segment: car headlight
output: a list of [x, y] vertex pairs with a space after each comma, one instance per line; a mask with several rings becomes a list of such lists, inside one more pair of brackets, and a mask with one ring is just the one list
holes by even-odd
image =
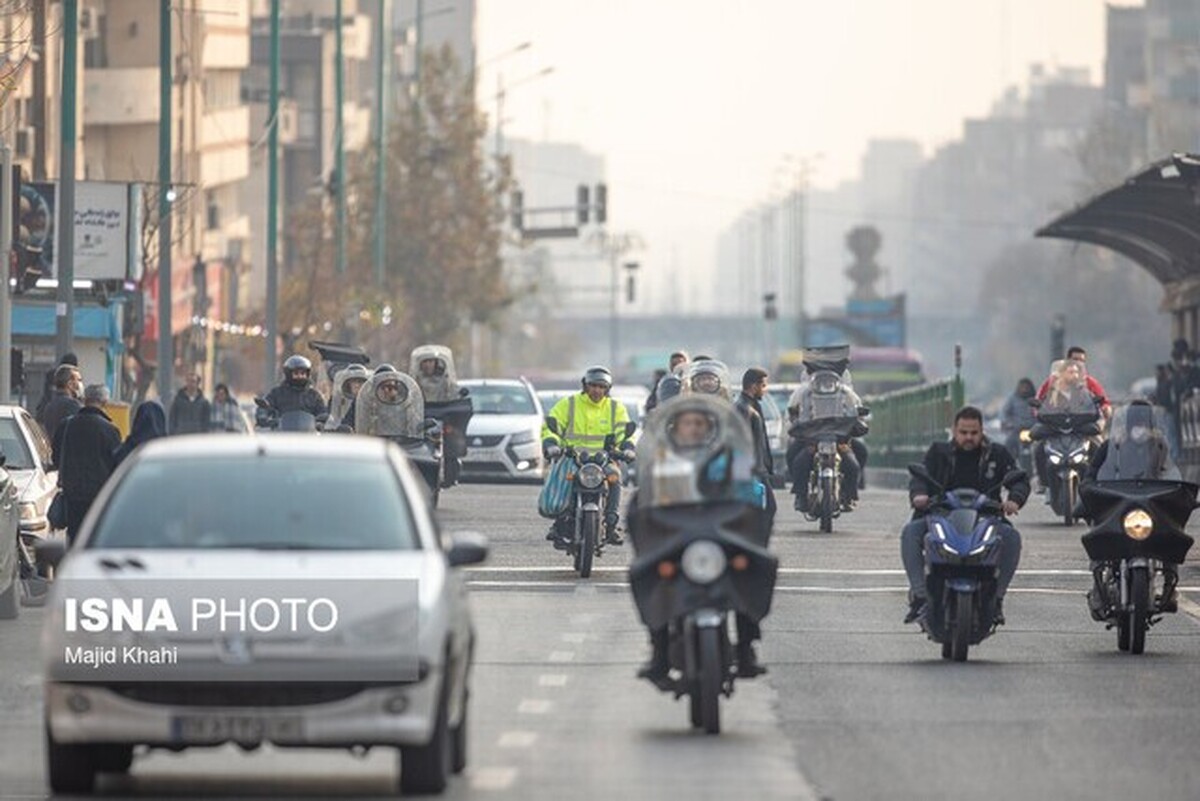
[[512, 435], [510, 442], [513, 445], [520, 445], [532, 443], [536, 441], [536, 435], [531, 431], [525, 430]]
[[19, 512], [20, 520], [28, 522], [34, 521], [38, 519], [39, 515], [36, 504], [32, 502], [21, 502], [19, 505]]
[[1130, 538], [1139, 541], [1147, 539], [1153, 533], [1153, 520], [1149, 513], [1141, 509], [1135, 509], [1126, 514], [1123, 521], [1125, 532]]
[[595, 489], [601, 486], [604, 481], [605, 475], [604, 469], [600, 466], [594, 463], [588, 463], [581, 466], [578, 475], [578, 480], [581, 486], [586, 489]]
[[725, 552], [718, 544], [708, 540], [699, 540], [687, 546], [682, 554], [681, 563], [682, 572], [690, 580], [699, 584], [708, 584], [718, 579], [725, 571], [727, 562]]

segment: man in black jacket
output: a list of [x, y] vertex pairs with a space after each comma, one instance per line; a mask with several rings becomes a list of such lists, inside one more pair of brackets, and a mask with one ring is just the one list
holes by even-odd
[[760, 368], [750, 368], [744, 374], [742, 380], [742, 391], [735, 401], [735, 408], [750, 425], [755, 449], [755, 475], [766, 487], [766, 508], [769, 532], [773, 522], [776, 510], [775, 498], [771, 487], [773, 472], [773, 458], [761, 402], [768, 386], [768, 373]]
[[326, 414], [328, 410], [324, 399], [312, 384], [312, 363], [307, 358], [299, 355], [291, 355], [284, 363], [283, 368], [284, 380], [269, 392], [265, 400], [279, 416], [291, 411], [306, 411], [317, 417]]
[[69, 364], [63, 364], [55, 369], [53, 377], [53, 389], [51, 397], [42, 409], [37, 418], [48, 438], [53, 441], [58, 427], [62, 421], [77, 413], [83, 407], [78, 399], [83, 393], [82, 377], [77, 367]]
[[[933, 443], [925, 453], [924, 464], [932, 479], [947, 490], [966, 488], [989, 492], [992, 499], [1000, 503], [1005, 516], [1015, 516], [1028, 499], [1030, 487], [1027, 477], [1009, 487], [1007, 500], [1001, 498], [1001, 482], [1007, 474], [1017, 469], [1014, 459], [1004, 446], [989, 441], [983, 436], [982, 413], [975, 407], [965, 406], [956, 413], [951, 441]], [[924, 515], [930, 507], [933, 488], [920, 478], [913, 477], [910, 483], [910, 502], [915, 511], [912, 520], [903, 529], [901, 535], [901, 555], [910, 586], [910, 608], [904, 622], [914, 622], [921, 616], [926, 602], [923, 548], [927, 527]], [[1006, 522], [998, 526], [997, 535], [1001, 541], [994, 622], [998, 625], [1005, 623], [1002, 607], [1003, 598], [1018, 566], [1021, 548], [1019, 531]]]
[[54, 369], [48, 370], [45, 374], [43, 392], [34, 412], [35, 419], [40, 419], [46, 406], [54, 397], [55, 385], [54, 381], [58, 366], [67, 365], [78, 367], [78, 358], [74, 352], [67, 352], [59, 358]]
[[184, 387], [179, 390], [170, 407], [169, 414], [169, 434], [204, 433], [210, 431], [212, 412], [210, 403], [204, 396], [200, 387], [200, 376], [190, 372], [186, 377]]
[[108, 391], [104, 385], [89, 385], [84, 392], [84, 406], [78, 413], [64, 421], [59, 427], [53, 442], [54, 463], [59, 467], [59, 481], [67, 506], [67, 543], [73, 544], [83, 519], [94, 500], [113, 471], [115, 464], [114, 452], [121, 443], [120, 433], [102, 408], [108, 400]]

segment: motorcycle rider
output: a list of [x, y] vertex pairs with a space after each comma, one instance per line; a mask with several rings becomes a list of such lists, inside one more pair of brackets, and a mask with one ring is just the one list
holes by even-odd
[[452, 352], [449, 348], [439, 345], [424, 345], [417, 348], [412, 352], [410, 362], [410, 373], [420, 386], [426, 403], [440, 403], [458, 400], [459, 394]]
[[[1039, 414], [1093, 414], [1107, 402], [1107, 398], [1097, 397], [1091, 390], [1091, 385], [1087, 380], [1086, 369], [1083, 362], [1072, 359], [1054, 361], [1048, 388], [1044, 396], [1040, 398]], [[1049, 469], [1045, 440], [1040, 438], [1033, 449], [1040, 488], [1050, 487]]]
[[[1094, 482], [1129, 480], [1149, 480], [1182, 481], [1180, 470], [1170, 457], [1168, 441], [1159, 416], [1148, 401], [1138, 399], [1117, 410], [1112, 417], [1110, 437], [1093, 454], [1085, 481]], [[1170, 595], [1163, 604], [1163, 612], [1177, 612], [1178, 564], [1162, 562], [1165, 584], [1171, 588]], [[1095, 620], [1104, 621], [1104, 592], [1097, 586], [1093, 586], [1088, 595], [1089, 606]], [[1097, 563], [1093, 561], [1092, 569], [1098, 583]]]
[[760, 368], [749, 368], [742, 376], [742, 390], [734, 404], [735, 408], [750, 425], [755, 449], [755, 475], [765, 487], [765, 502], [766, 520], [768, 539], [773, 524], [777, 508], [772, 486], [772, 478], [774, 471], [770, 442], [761, 405], [761, 401], [766, 392], [768, 384], [768, 373]]
[[671, 354], [669, 360], [669, 366], [665, 375], [656, 382], [646, 403], [645, 410], [647, 414], [667, 399], [660, 397], [660, 391], [663, 381], [674, 375], [678, 375], [677, 368], [688, 363], [688, 354], [683, 350], [678, 350]]
[[[1112, 405], [1102, 384], [1086, 370], [1087, 354], [1084, 348], [1076, 345], [1069, 348], [1066, 355], [1066, 361], [1075, 362], [1079, 365], [1086, 380], [1086, 388], [1096, 400], [1101, 412], [1105, 418], [1112, 417]], [[1051, 375], [1044, 381], [1037, 394], [1038, 400], [1045, 401], [1054, 387], [1055, 381], [1055, 372], [1052, 368]]]
[[[840, 390], [840, 407], [831, 414], [818, 414], [814, 402], [811, 374], [806, 373], [804, 382], [792, 394], [788, 406], [790, 440], [786, 457], [792, 482], [795, 510], [807, 512], [809, 479], [812, 472], [817, 449], [815, 444], [798, 437], [794, 434], [803, 424], [822, 417], [833, 416], [857, 417], [862, 402], [849, 379], [849, 371], [841, 374]], [[853, 437], [848, 443], [839, 445], [842, 497], [838, 499], [843, 511], [851, 511], [857, 502], [862, 468], [860, 459], [866, 459], [866, 447]]]
[[[628, 510], [629, 532], [637, 549], [642, 518], [638, 508], [700, 504], [745, 503], [752, 522], [762, 511], [757, 505], [749, 506], [749, 497], [729, 481], [711, 481], [703, 470], [714, 463], [710, 457], [724, 449], [730, 451], [728, 459], [731, 463], [748, 462], [756, 455], [747, 450], [749, 445], [746, 431], [738, 432], [729, 427], [742, 415], [730, 416], [721, 424], [717, 409], [707, 408], [711, 403], [697, 398], [679, 398], [660, 406], [660, 413], [670, 415], [665, 426], [666, 436], [658, 443], [644, 442], [651, 454], [640, 467], [647, 485], [633, 493]], [[751, 678], [768, 672], [758, 662], [753, 643], [761, 637], [761, 630], [754, 621], [739, 614], [736, 618], [738, 676]], [[669, 629], [665, 627], [649, 630], [653, 655], [636, 674], [664, 688], [669, 681]], [[750, 522], [747, 528], [761, 532], [764, 528], [761, 523]], [[689, 470], [680, 470], [680, 464], [692, 465]], [[639, 500], [645, 494], [647, 501]]]
[[727, 367], [724, 363], [708, 357], [699, 357], [694, 361], [688, 364], [683, 381], [682, 390], [683, 394], [707, 394], [721, 398], [732, 404], [734, 400], [732, 392], [732, 384]]
[[316, 417], [326, 414], [328, 410], [324, 399], [312, 384], [312, 362], [307, 358], [297, 353], [288, 357], [283, 364], [283, 372], [284, 380], [270, 391], [264, 400], [280, 415], [293, 411], [306, 411]]
[[1035, 415], [1029, 401], [1035, 397], [1035, 389], [1032, 379], [1025, 377], [1019, 380], [1013, 393], [1005, 401], [1000, 414], [1002, 432], [1006, 435], [1005, 446], [1015, 458], [1020, 450], [1020, 432], [1034, 427]]
[[343, 425], [353, 429], [356, 423], [357, 393], [370, 377], [366, 367], [360, 364], [350, 364], [334, 376], [334, 389], [330, 404], [329, 417], [325, 425], [325, 430], [334, 431]]
[[[542, 435], [544, 456], [548, 461], [562, 456], [563, 445], [578, 449], [598, 450], [602, 448], [606, 437], [612, 434], [625, 459], [633, 459], [634, 445], [626, 437], [625, 427], [630, 420], [625, 406], [609, 396], [613, 382], [612, 374], [606, 366], [594, 366], [587, 369], [581, 380], [581, 392], [560, 399], [549, 412], [549, 416], [557, 420], [561, 437], [544, 425]], [[606, 543], [616, 546], [624, 543], [617, 531], [620, 501], [620, 481], [609, 484], [604, 518]], [[561, 547], [569, 537], [566, 531], [571, 522], [570, 518], [559, 518], [552, 525], [546, 538]]]
[[[1015, 516], [1028, 499], [1030, 488], [1027, 478], [1010, 486], [1005, 500], [1001, 499], [999, 483], [1016, 468], [1013, 457], [1003, 445], [991, 442], [983, 435], [983, 414], [977, 407], [965, 406], [955, 414], [951, 441], [931, 443], [924, 457], [924, 464], [931, 477], [946, 490], [969, 488], [979, 492], [990, 491], [991, 498], [1001, 505], [1005, 517]], [[925, 514], [931, 506], [933, 489], [922, 479], [913, 476], [910, 482], [909, 494], [914, 513], [911, 521], [903, 527], [901, 534], [901, 556], [908, 580], [910, 609], [903, 622], [910, 623], [919, 619], [926, 604], [924, 545], [927, 529]], [[995, 625], [1004, 625], [1003, 598], [1018, 566], [1021, 548], [1020, 533], [1005, 520], [997, 526], [997, 535], [1001, 542], [994, 620]]]
[[356, 398], [356, 431], [361, 434], [388, 437], [405, 437], [411, 439], [421, 439], [424, 435], [424, 403], [420, 388], [410, 376], [399, 372], [394, 369], [378, 369], [361, 387]]

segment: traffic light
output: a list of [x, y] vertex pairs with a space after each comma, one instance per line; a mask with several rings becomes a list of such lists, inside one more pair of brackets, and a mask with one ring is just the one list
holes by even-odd
[[764, 318], [769, 321], [777, 320], [778, 316], [778, 310], [776, 304], [776, 293], [767, 293], [763, 295], [764, 305]]
[[518, 231], [523, 230], [523, 192], [520, 190], [514, 190], [511, 194], [511, 202], [510, 206], [512, 227]]
[[595, 191], [596, 213], [596, 222], [602, 224], [606, 222], [607, 216], [607, 187], [605, 183], [596, 184]]
[[577, 218], [580, 225], [588, 224], [589, 219], [590, 203], [589, 190], [588, 186], [582, 184], [577, 187]]

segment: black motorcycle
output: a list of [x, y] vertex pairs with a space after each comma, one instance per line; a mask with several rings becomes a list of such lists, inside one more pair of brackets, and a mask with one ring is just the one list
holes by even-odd
[[[615, 436], [611, 434], [606, 437], [602, 448], [597, 450], [577, 449], [564, 445], [562, 458], [573, 461], [573, 468], [566, 477], [574, 484], [569, 514], [573, 522], [567, 540], [567, 553], [572, 556], [575, 569], [583, 579], [590, 577], [594, 557], [601, 555], [604, 544], [602, 536], [602, 521], [610, 486], [622, 480], [619, 462], [631, 460], [632, 455], [617, 450]], [[559, 424], [555, 418], [546, 417], [546, 425], [552, 433], [561, 436]], [[636, 432], [636, 424], [626, 423], [626, 438]]]
[[442, 487], [447, 488], [457, 484], [461, 473], [462, 458], [467, 455], [467, 442], [466, 435], [467, 427], [473, 415], [473, 404], [467, 388], [461, 388], [459, 399], [443, 402], [426, 402], [424, 408], [425, 416], [441, 423], [443, 446], [445, 453], [445, 469]]
[[421, 474], [430, 490], [432, 506], [436, 509], [440, 500], [440, 491], [445, 486], [446, 466], [445, 451], [443, 445], [442, 425], [436, 420], [427, 417], [424, 422], [424, 436], [418, 437], [398, 435], [382, 435], [387, 439], [397, 444]]
[[[815, 447], [816, 451], [808, 481], [806, 518], [811, 521], [819, 520], [820, 532], [827, 533], [832, 532], [832, 521], [842, 513], [841, 501], [842, 495], [841, 446], [848, 446], [852, 437], [865, 435], [866, 425], [857, 417], [826, 417], [797, 423], [792, 426], [790, 433], [806, 447]], [[864, 407], [857, 410], [860, 415], [868, 414], [869, 410]]]
[[261, 431], [297, 432], [306, 433], [320, 433], [319, 425], [325, 422], [327, 415], [314, 416], [311, 412], [304, 410], [290, 410], [281, 414], [262, 397], [257, 396], [253, 399], [256, 406], [255, 429]]
[[1061, 517], [1068, 527], [1075, 524], [1080, 481], [1086, 472], [1093, 449], [1092, 437], [1100, 435], [1099, 413], [1054, 413], [1046, 412], [1039, 415], [1030, 435], [1034, 441], [1042, 441], [1045, 452], [1046, 467], [1049, 478], [1049, 502], [1055, 514]]
[[1183, 562], [1194, 540], [1184, 530], [1196, 504], [1198, 485], [1179, 481], [1155, 480], [1117, 480], [1086, 483], [1082, 489], [1082, 500], [1092, 527], [1081, 539], [1093, 564], [1095, 601], [1092, 605], [1093, 618], [1117, 629], [1118, 649], [1134, 654], [1144, 652], [1146, 631], [1161, 619], [1162, 614], [1176, 611], [1170, 603], [1178, 578], [1174, 570], [1164, 571], [1163, 564], [1177, 565]]
[[720, 732], [720, 696], [731, 697], [737, 672], [734, 648], [729, 635], [730, 617], [742, 613], [757, 624], [769, 613], [779, 562], [765, 547], [761, 511], [740, 504], [724, 503], [655, 508], [638, 512], [635, 543], [637, 555], [630, 567], [630, 584], [642, 621], [653, 630], [668, 627], [668, 655], [674, 678], [657, 685], [664, 691], [689, 696], [691, 725], [713, 735]]

